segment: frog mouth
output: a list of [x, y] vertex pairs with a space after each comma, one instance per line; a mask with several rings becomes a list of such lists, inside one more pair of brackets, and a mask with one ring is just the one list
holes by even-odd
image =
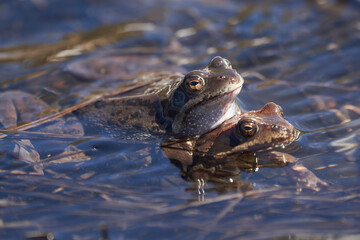
[[206, 96], [199, 100], [193, 102], [194, 104], [183, 112], [187, 115], [192, 111], [192, 110], [202, 106], [211, 102], [213, 102], [219, 99], [233, 96], [233, 99], [229, 99], [229, 101], [234, 101], [235, 97], [239, 94], [243, 86], [244, 81], [240, 74], [235, 71], [235, 70], [231, 69], [234, 75], [230, 82], [232, 86], [228, 86], [228, 87], [223, 89], [220, 93], [214, 95]]
[[[212, 128], [213, 128], [220, 124], [221, 122], [226, 120], [236, 113], [234, 112], [236, 111], [228, 113], [230, 112], [227, 111], [235, 104], [235, 97], [240, 93], [242, 86], [242, 85], [230, 91], [205, 98], [202, 99], [192, 106], [184, 111], [182, 116], [186, 116], [182, 118], [182, 122], [185, 123], [190, 116], [192, 111], [195, 109], [199, 108], [212, 102], [214, 102], [219, 99], [229, 97], [228, 102], [233, 101], [233, 103], [229, 105], [228, 109], [226, 111], [223, 115], [223, 116], [218, 119], [212, 124]], [[232, 109], [233, 109], [237, 109], [233, 107]]]
[[[235, 102], [236, 96], [241, 92], [242, 85], [235, 88], [230, 91], [225, 91], [219, 94], [205, 97], [197, 101], [193, 101], [190, 107], [183, 109], [175, 118], [172, 125], [174, 133], [184, 132], [191, 131], [185, 134], [199, 135], [205, 133], [197, 129], [202, 129], [206, 132], [214, 128], [237, 113], [239, 108]], [[202, 117], [204, 114], [209, 117], [205, 118]], [[211, 110], [213, 106], [216, 110]], [[199, 120], [195, 118], [203, 119], [204, 120]], [[207, 130], [205, 126], [209, 126]], [[225, 100], [218, 100], [222, 98]], [[224, 101], [224, 104], [220, 103]], [[202, 122], [206, 120], [206, 123]]]
[[271, 146], [258, 149], [253, 149], [250, 147], [246, 149], [238, 148], [235, 147], [234, 149], [227, 151], [215, 154], [214, 156], [216, 159], [220, 159], [225, 157], [226, 156], [230, 156], [236, 154], [241, 154], [247, 152], [253, 152], [254, 154], [254, 156], [256, 156], [256, 152], [266, 152], [278, 149], [284, 149], [289, 145], [293, 142], [292, 141], [288, 141], [280, 144], [275, 145], [271, 145]]
[[185, 113], [187, 114], [193, 110], [194, 109], [198, 107], [206, 104], [210, 102], [212, 102], [224, 97], [231, 95], [235, 95], [234, 98], [240, 93], [242, 86], [240, 86], [230, 91], [224, 92], [226, 93], [222, 93], [208, 97], [202, 99], [196, 104], [191, 107], [192, 108], [187, 109]]
[[261, 152], [273, 150], [279, 149], [283, 149], [287, 148], [285, 147], [289, 145], [294, 141], [289, 140], [289, 141], [279, 144], [274, 145], [263, 149], [255, 150], [253, 151]]
[[[302, 133], [298, 130], [294, 128], [292, 134], [293, 136], [288, 140], [281, 143], [277, 144], [267, 147], [263, 148], [264, 149], [252, 150], [254, 151], [261, 152], [275, 150], [280, 149], [284, 149], [295, 141], [299, 139], [301, 134]], [[271, 143], [272, 142], [268, 143], [271, 144]]]

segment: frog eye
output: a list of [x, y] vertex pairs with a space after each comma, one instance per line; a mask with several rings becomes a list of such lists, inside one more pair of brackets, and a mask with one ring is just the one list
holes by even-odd
[[255, 121], [251, 120], [243, 120], [238, 122], [237, 127], [238, 131], [244, 136], [246, 137], [250, 137], [254, 135], [258, 132], [258, 125]]
[[194, 76], [190, 76], [185, 80], [185, 84], [186, 88], [192, 91], [198, 91], [202, 90], [205, 85], [205, 80], [201, 77], [197, 75], [192, 75]]

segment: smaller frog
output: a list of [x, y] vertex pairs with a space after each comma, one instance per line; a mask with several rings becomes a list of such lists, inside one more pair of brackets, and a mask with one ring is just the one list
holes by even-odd
[[295, 158], [288, 154], [280, 152], [277, 149], [283, 149], [294, 141], [299, 138], [300, 132], [296, 129], [285, 119], [281, 107], [273, 103], [267, 103], [262, 109], [239, 114], [228, 120], [212, 131], [203, 135], [196, 139], [192, 139], [179, 141], [169, 141], [162, 144], [162, 148], [166, 155], [172, 160], [180, 164], [186, 176], [194, 180], [202, 178], [206, 180], [217, 176], [224, 177], [232, 177], [239, 174], [237, 170], [239, 168], [245, 171], [256, 171], [260, 167], [284, 167], [289, 164], [288, 168], [291, 176], [300, 187], [305, 187], [318, 190], [320, 186], [327, 186], [327, 184], [318, 178], [312, 173], [301, 165], [297, 163]]
[[218, 130], [211, 133], [216, 135], [215, 139], [211, 146], [206, 141], [204, 137], [199, 139], [197, 149], [205, 156], [209, 155], [214, 156], [217, 160], [232, 154], [246, 152], [272, 150], [276, 148], [284, 148], [299, 137], [299, 131], [284, 118], [284, 114], [282, 108], [274, 103], [267, 103], [262, 109], [255, 111], [251, 111], [237, 115], [233, 118], [225, 122]]

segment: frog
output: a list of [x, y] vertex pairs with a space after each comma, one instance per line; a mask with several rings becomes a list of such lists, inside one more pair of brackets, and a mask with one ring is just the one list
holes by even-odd
[[[155, 136], [160, 139], [187, 136], [191, 137], [200, 135], [212, 129], [241, 111], [234, 100], [241, 90], [244, 81], [228, 60], [221, 57], [214, 57], [204, 69], [194, 70], [184, 75], [178, 73], [170, 74], [157, 73], [144, 75], [134, 80], [136, 82], [145, 83], [142, 88], [136, 88], [121, 95], [100, 97], [64, 114], [59, 114], [50, 122], [38, 124], [26, 125], [26, 123], [51, 115], [53, 111], [43, 100], [34, 95], [17, 90], [8, 91], [0, 94], [0, 123], [8, 130], [26, 130], [36, 127], [42, 132], [54, 134], [62, 134], [78, 136], [84, 135], [86, 130], [91, 132], [85, 134], [105, 135], [111, 137], [120, 138], [127, 142], [136, 141], [143, 142], [145, 138], [141, 138], [142, 135], [148, 138]], [[39, 156], [31, 143], [26, 139], [17, 142], [18, 148], [17, 153], [23, 153], [23, 158], [30, 158], [34, 162], [39, 162]], [[136, 133], [129, 133], [124, 134], [124, 130]], [[91, 131], [96, 128], [95, 133]]]
[[270, 167], [274, 168], [284, 167], [292, 179], [294, 179], [299, 189], [308, 188], [318, 191], [323, 187], [328, 186], [328, 183], [320, 179], [314, 174], [299, 163], [295, 157], [282, 151], [288, 146], [298, 139], [302, 133], [284, 118], [284, 114], [282, 108], [273, 102], [269, 102], [260, 109], [241, 113], [225, 121], [217, 128], [195, 139], [179, 139], [175, 141], [170, 140], [162, 143], [162, 148], [166, 156], [176, 165], [181, 169], [184, 177], [189, 180], [196, 181], [200, 183], [219, 178], [227, 178], [233, 182], [234, 177], [238, 177], [239, 173], [238, 169], [248, 172], [256, 172], [262, 167]]
[[[162, 77], [161, 80], [145, 87], [145, 89], [137, 89], [125, 95], [100, 99], [92, 104], [83, 107], [73, 112], [87, 129], [100, 129], [102, 133], [109, 134], [113, 137], [124, 137], [125, 130], [129, 140], [139, 138], [143, 141], [148, 137], [155, 137], [162, 140], [166, 138], [193, 137], [198, 136], [215, 128], [223, 122], [241, 111], [238, 105], [236, 104], [235, 99], [240, 92], [244, 81], [240, 74], [232, 67], [230, 61], [224, 58], [218, 56], [213, 58], [205, 68], [191, 71], [185, 75], [177, 74], [169, 74]], [[141, 78], [140, 82], [147, 81]], [[150, 75], [151, 78], [157, 77]], [[146, 74], [145, 78], [149, 78]]]

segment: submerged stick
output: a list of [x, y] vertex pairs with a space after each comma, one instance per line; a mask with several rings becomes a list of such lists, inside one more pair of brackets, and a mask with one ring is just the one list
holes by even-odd
[[69, 134], [62, 134], [56, 133], [42, 132], [30, 131], [24, 130], [26, 131], [18, 130], [0, 130], [0, 134], [8, 135], [5, 137], [12, 139], [48, 139], [50, 138], [65, 141], [71, 140], [75, 140], [90, 139], [97, 138], [99, 137], [73, 135]]

